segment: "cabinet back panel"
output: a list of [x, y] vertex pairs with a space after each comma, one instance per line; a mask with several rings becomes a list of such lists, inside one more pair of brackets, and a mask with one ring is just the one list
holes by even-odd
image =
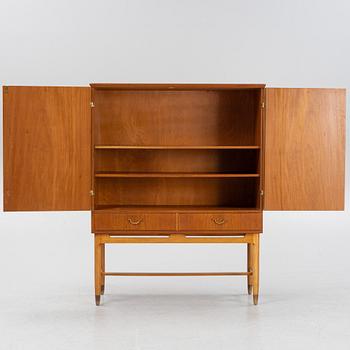
[[192, 206], [215, 206], [245, 208], [255, 208], [257, 204], [256, 195], [259, 181], [255, 178], [223, 179], [181, 178], [136, 178], [123, 178], [119, 179], [99, 178], [95, 184], [96, 188], [95, 207], [107, 205], [124, 205], [128, 206], [133, 205], [150, 205], [154, 206], [161, 205]]
[[212, 145], [260, 145], [259, 132], [259, 105], [260, 89], [217, 91], [129, 91], [98, 90], [93, 90], [93, 99], [95, 106], [93, 112], [95, 139], [95, 145]]
[[115, 171], [124, 172], [199, 172], [240, 173], [258, 173], [258, 166], [259, 150], [252, 150], [95, 150], [95, 172], [102, 172]]

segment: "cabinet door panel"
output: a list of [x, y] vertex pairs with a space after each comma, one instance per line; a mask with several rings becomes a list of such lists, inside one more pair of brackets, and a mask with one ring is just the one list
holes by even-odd
[[265, 144], [265, 161], [264, 210], [344, 210], [344, 178], [345, 156], [345, 89], [298, 89], [268, 88], [266, 92], [266, 121]]
[[90, 87], [4, 87], [3, 93], [4, 105], [3, 125], [4, 131], [4, 210], [9, 211], [68, 210], [90, 210], [91, 168], [91, 130]]

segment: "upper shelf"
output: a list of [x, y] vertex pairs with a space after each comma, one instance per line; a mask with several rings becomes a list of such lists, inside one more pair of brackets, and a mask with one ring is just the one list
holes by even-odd
[[207, 146], [203, 145], [193, 146], [176, 146], [172, 145], [168, 146], [169, 145], [159, 146], [131, 146], [111, 145], [95, 145], [95, 149], [137, 149], [190, 149], [260, 149], [260, 147], [258, 146]]

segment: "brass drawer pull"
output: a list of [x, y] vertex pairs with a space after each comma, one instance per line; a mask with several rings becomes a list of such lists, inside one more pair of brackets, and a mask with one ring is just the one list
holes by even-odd
[[218, 225], [222, 225], [227, 221], [223, 218], [212, 218], [213, 222]]
[[132, 218], [128, 218], [129, 223], [133, 225], [137, 225], [141, 223], [143, 219], [141, 218], [137, 220], [133, 220]]

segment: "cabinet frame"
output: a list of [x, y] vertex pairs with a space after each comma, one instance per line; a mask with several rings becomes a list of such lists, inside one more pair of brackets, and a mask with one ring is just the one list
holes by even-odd
[[[4, 129], [4, 211], [37, 210], [91, 210], [91, 226], [95, 241], [95, 300], [98, 305], [104, 290], [106, 276], [246, 276], [249, 295], [253, 292], [253, 301], [257, 305], [259, 285], [259, 239], [263, 229], [262, 210], [344, 210], [345, 154], [345, 89], [284, 89], [266, 88], [264, 84], [109, 84], [92, 84], [88, 87], [4, 87]], [[118, 243], [222, 243], [247, 245], [247, 270], [242, 272], [165, 273], [149, 272], [105, 272], [105, 245]], [[100, 102], [97, 97], [100, 92], [106, 95], [123, 94], [124, 108], [107, 99], [107, 119], [112, 127], [117, 127], [119, 137], [128, 142], [115, 143], [115, 136], [108, 127], [104, 129], [105, 144], [96, 135], [95, 114]], [[164, 131], [173, 141], [167, 144], [163, 135], [142, 124], [137, 125], [138, 114]], [[135, 133], [129, 125], [120, 131], [114, 117], [108, 117], [108, 112], [124, 114], [124, 123], [130, 117]], [[157, 124], [162, 121], [160, 108], [172, 122], [180, 121], [180, 129]], [[145, 196], [139, 191], [132, 191], [131, 181], [143, 184]], [[184, 171], [178, 166], [173, 166], [174, 160], [192, 165], [189, 170]], [[148, 153], [148, 160], [137, 162], [136, 152]], [[242, 163], [237, 167], [226, 163], [230, 157]], [[105, 156], [96, 159], [98, 152], [105, 152]], [[129, 162], [133, 162], [133, 171], [128, 171]], [[140, 100], [134, 100], [133, 96], [141, 93]], [[118, 183], [118, 187], [111, 186], [108, 194], [108, 185]], [[251, 153], [249, 161], [242, 155]], [[126, 155], [118, 158], [113, 152]], [[202, 118], [210, 125], [200, 124]], [[148, 141], [153, 132], [153, 144]], [[113, 169], [118, 162], [121, 169]], [[199, 191], [199, 187], [207, 188], [204, 192]], [[157, 101], [156, 93], [163, 95]], [[253, 200], [244, 200], [254, 194]]]

